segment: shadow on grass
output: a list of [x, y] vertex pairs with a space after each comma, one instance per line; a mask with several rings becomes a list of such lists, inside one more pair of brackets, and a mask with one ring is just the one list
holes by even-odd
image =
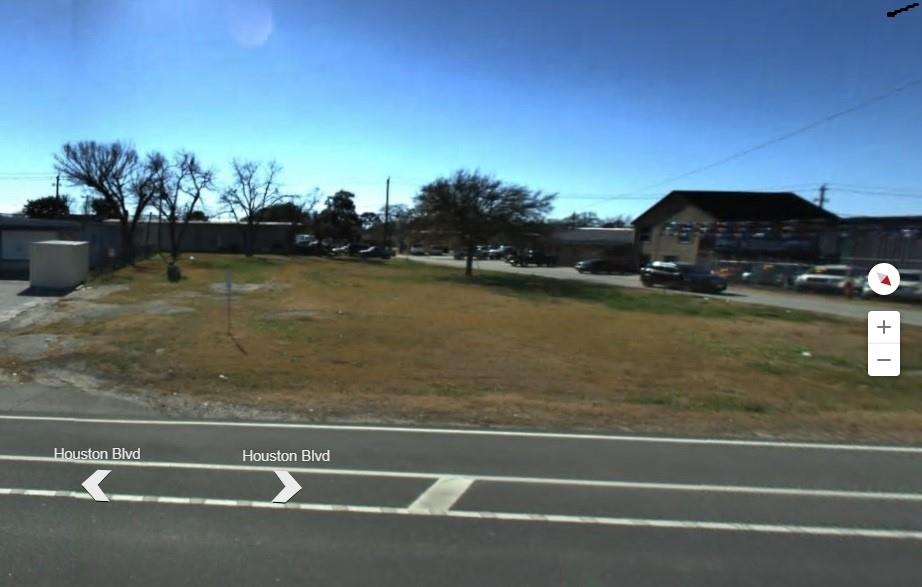
[[564, 299], [602, 304], [615, 310], [720, 318], [749, 317], [803, 322], [828, 319], [814, 314], [772, 307], [733, 303], [720, 299], [727, 296], [696, 296], [678, 295], [664, 291], [631, 291], [627, 289], [572, 280], [563, 280], [530, 275], [520, 275], [492, 272], [481, 272], [469, 277], [459, 274], [444, 274], [435, 276], [435, 280], [486, 287], [503, 294], [526, 298], [537, 302]]
[[246, 350], [238, 340], [233, 334], [229, 333], [229, 336], [234, 343], [235, 345], [238, 349], [243, 355], [248, 355], [248, 352]]

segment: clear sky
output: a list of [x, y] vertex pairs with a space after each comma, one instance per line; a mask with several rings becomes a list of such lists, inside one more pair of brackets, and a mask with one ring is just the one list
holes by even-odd
[[53, 154], [69, 139], [131, 140], [140, 151], [190, 149], [223, 172], [232, 157], [280, 161], [286, 192], [347, 189], [356, 193], [360, 211], [383, 206], [385, 177], [392, 176], [392, 201], [409, 203], [420, 184], [460, 167], [474, 168], [560, 195], [555, 215], [592, 209], [602, 216], [639, 213], [669, 189], [789, 189], [812, 198], [821, 182], [829, 182], [830, 210], [845, 214], [922, 214], [922, 85], [912, 86], [890, 98], [733, 161], [671, 183], [648, 186], [708, 164], [922, 77], [922, 7], [888, 19], [884, 13], [905, 3], [900, 0], [631, 1], [603, 0], [249, 0], [205, 1], [3, 0], [0, 4], [0, 211], [18, 210], [27, 198], [52, 193]]

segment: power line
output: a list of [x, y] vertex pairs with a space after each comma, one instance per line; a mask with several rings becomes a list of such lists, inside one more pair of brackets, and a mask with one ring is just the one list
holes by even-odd
[[816, 127], [884, 100], [891, 96], [917, 85], [922, 84], [922, 78], [918, 78], [892, 89], [884, 93], [858, 103], [848, 108], [836, 112], [791, 131], [757, 144], [749, 148], [737, 152], [719, 160], [692, 170], [640, 188], [636, 191], [643, 191], [679, 180], [713, 168], [735, 160], [754, 152], [783, 141], [808, 131]]
[[868, 191], [886, 193], [903, 194], [907, 193], [912, 194], [920, 193], [920, 188], [901, 188], [885, 186], [877, 186], [835, 183], [836, 189]]
[[881, 192], [870, 190], [854, 190], [840, 187], [836, 187], [836, 191], [853, 194], [874, 196], [884, 198], [897, 198], [918, 199], [922, 199], [922, 193], [908, 194]]

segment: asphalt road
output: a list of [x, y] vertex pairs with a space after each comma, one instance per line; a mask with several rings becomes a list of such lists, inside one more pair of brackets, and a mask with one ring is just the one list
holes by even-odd
[[[862, 446], [479, 431], [52, 416], [8, 411], [0, 415], [0, 585], [257, 585], [272, 584], [369, 585], [917, 585], [922, 564], [922, 448]], [[293, 452], [330, 450], [330, 462], [243, 463], [243, 452]], [[286, 504], [270, 503], [283, 486], [273, 470], [288, 470], [303, 488]], [[100, 484], [110, 502], [93, 502], [80, 484], [99, 468], [112, 471]], [[82, 462], [54, 459], [55, 448], [109, 450], [110, 454]], [[142, 449], [139, 461], [113, 460], [112, 447]]]
[[43, 298], [23, 295], [19, 295], [29, 288], [29, 281], [13, 280], [6, 280], [0, 279], [0, 322], [5, 320], [28, 307], [42, 302]]
[[[917, 304], [856, 299], [848, 300], [834, 296], [731, 286], [725, 295], [708, 295], [734, 303], [750, 303], [832, 315], [865, 321], [869, 310], [900, 310], [902, 323], [922, 326], [922, 311]], [[475, 270], [487, 270], [514, 273], [523, 273], [558, 279], [569, 279], [620, 287], [643, 288], [637, 275], [602, 275], [580, 274], [571, 267], [538, 267], [516, 268], [503, 261], [475, 261]], [[405, 258], [420, 262], [462, 268], [464, 262], [445, 256], [406, 256]], [[676, 295], [703, 295], [693, 293], [673, 291]]]

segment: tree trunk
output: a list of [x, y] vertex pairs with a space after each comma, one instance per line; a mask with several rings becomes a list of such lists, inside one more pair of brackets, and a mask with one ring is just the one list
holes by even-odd
[[127, 265], [134, 265], [134, 258], [135, 254], [134, 252], [133, 231], [129, 229], [128, 224], [123, 222], [121, 227], [122, 255], [123, 262]]
[[256, 229], [256, 224], [248, 223], [245, 230], [245, 240], [244, 244], [245, 254], [246, 257], [252, 257], [253, 255], [255, 235]]
[[466, 264], [465, 271], [465, 275], [469, 277], [472, 276], [472, 269], [474, 252], [475, 248], [473, 244], [469, 244], [467, 250]]
[[[171, 219], [169, 226], [170, 238], [170, 252], [171, 258], [174, 263], [177, 261], [179, 254], [179, 236], [177, 233], [175, 219]], [[158, 233], [160, 229], [158, 225]]]

